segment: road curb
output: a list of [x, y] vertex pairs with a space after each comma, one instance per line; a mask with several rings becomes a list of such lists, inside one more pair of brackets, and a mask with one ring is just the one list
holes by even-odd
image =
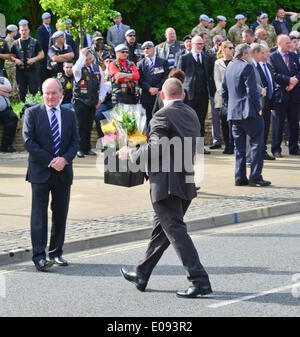
[[[286, 203], [277, 205], [258, 208], [250, 210], [235, 212], [228, 214], [206, 218], [192, 220], [186, 221], [189, 232], [214, 228], [216, 227], [263, 219], [300, 212], [300, 202], [295, 202], [291, 203]], [[64, 252], [69, 253], [108, 246], [111, 245], [135, 241], [148, 239], [151, 233], [151, 227], [144, 227], [138, 229], [119, 232], [111, 234], [103, 235], [96, 237], [76, 240], [64, 243]], [[32, 256], [31, 249], [23, 248], [17, 248], [17, 249], [7, 252], [0, 253], [0, 265], [4, 265], [21, 262], [30, 261]]]

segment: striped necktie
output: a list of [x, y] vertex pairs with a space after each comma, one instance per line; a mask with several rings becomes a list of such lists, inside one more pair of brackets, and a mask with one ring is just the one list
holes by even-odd
[[57, 109], [55, 108], [53, 108], [49, 110], [52, 112], [51, 119], [51, 129], [54, 145], [54, 151], [55, 157], [57, 157], [59, 156], [60, 146], [60, 138], [58, 121], [55, 113]]
[[151, 74], [155, 73], [154, 72], [154, 66], [153, 62], [151, 58], [149, 58], [149, 69]]

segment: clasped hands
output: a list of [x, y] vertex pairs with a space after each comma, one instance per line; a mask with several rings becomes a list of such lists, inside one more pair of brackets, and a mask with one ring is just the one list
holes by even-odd
[[62, 171], [67, 164], [67, 160], [63, 157], [55, 157], [52, 161], [51, 163], [51, 167], [57, 171]]
[[294, 76], [290, 78], [290, 84], [286, 87], [286, 91], [290, 92], [288, 91], [290, 91], [298, 84], [299, 80]]

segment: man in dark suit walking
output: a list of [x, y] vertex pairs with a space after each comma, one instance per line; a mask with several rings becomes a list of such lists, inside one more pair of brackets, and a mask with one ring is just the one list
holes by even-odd
[[[250, 58], [250, 47], [246, 44], [241, 44], [236, 47], [235, 60], [226, 69], [222, 87], [222, 96], [225, 104], [228, 108], [228, 116], [227, 120], [232, 122], [232, 131], [234, 139], [236, 164], [235, 173], [235, 185], [240, 186], [244, 185], [257, 186], [269, 186], [271, 182], [263, 180], [262, 176], [264, 143], [264, 124], [261, 107], [260, 97], [258, 93], [255, 71], [251, 64], [249, 64]], [[251, 171], [249, 181], [246, 175], [246, 138], [247, 134], [250, 138], [251, 158]]]
[[[190, 298], [208, 294], [212, 292], [208, 275], [200, 262], [197, 251], [187, 231], [183, 218], [192, 200], [196, 195], [196, 188], [194, 182], [194, 171], [192, 165], [192, 161], [196, 152], [196, 141], [200, 134], [200, 125], [195, 111], [183, 103], [184, 95], [182, 84], [177, 78], [169, 78], [164, 84], [162, 90], [162, 98], [164, 102], [164, 108], [155, 113], [149, 124], [148, 133], [148, 141], [137, 150], [131, 150], [127, 147], [123, 147], [118, 153], [121, 160], [130, 158], [134, 163], [138, 158], [145, 159], [150, 183], [150, 190], [151, 200], [155, 214], [154, 216], [152, 236], [144, 258], [137, 265], [134, 272], [128, 272], [124, 267], [120, 270], [125, 279], [135, 284], [138, 290], [144, 291], [146, 287], [152, 271], [169, 245], [173, 246], [187, 273], [187, 278], [193, 285], [186, 290], [177, 292], [177, 296]], [[170, 151], [170, 156], [165, 164], [164, 160], [166, 156], [159, 155], [160, 142], [167, 139], [172, 143], [175, 139], [180, 140], [182, 147], [179, 151]], [[191, 164], [187, 170], [186, 162], [186, 154], [191, 158]], [[189, 152], [183, 143], [186, 139], [190, 140]], [[176, 164], [181, 164], [181, 170], [176, 170]]]
[[41, 46], [45, 56], [45, 58], [40, 61], [39, 66], [39, 70], [40, 88], [42, 87], [42, 83], [48, 78], [52, 76], [51, 72], [52, 71], [47, 69], [47, 61], [48, 49], [50, 44], [49, 43], [51, 37], [55, 31], [53, 27], [50, 26], [51, 21], [51, 17], [50, 13], [46, 12], [42, 15], [43, 24], [37, 28], [37, 39], [39, 42]]
[[[31, 232], [32, 247], [33, 255], [32, 259], [38, 271], [45, 271], [55, 263], [62, 266], [68, 266], [67, 261], [62, 258], [66, 222], [70, 197], [70, 188], [72, 183], [73, 177], [72, 161], [79, 147], [79, 142], [75, 115], [71, 110], [63, 108], [59, 105], [63, 92], [60, 82], [56, 79], [52, 78], [47, 80], [43, 83], [43, 92], [44, 104], [40, 104], [27, 109], [25, 111], [23, 130], [23, 139], [25, 148], [29, 152], [28, 165], [26, 180], [31, 181], [32, 191]], [[49, 193], [51, 193], [52, 199], [51, 203], [52, 217], [52, 224], [49, 251], [50, 261], [46, 259], [46, 255], [45, 251], [47, 244], [48, 214]]]
[[287, 115], [289, 126], [289, 153], [293, 155], [300, 155], [300, 150], [298, 144], [299, 126], [298, 119], [298, 115], [300, 103], [300, 65], [296, 54], [289, 51], [290, 47], [290, 39], [288, 35], [283, 34], [278, 36], [277, 40], [278, 50], [274, 51], [270, 56], [270, 62], [274, 75], [275, 81], [274, 100], [276, 108], [272, 115], [272, 153], [277, 158], [282, 158], [281, 146], [285, 116]]
[[[192, 51], [189, 53], [181, 57], [177, 67], [184, 71], [185, 77], [184, 88], [187, 94], [186, 103], [196, 111], [200, 122], [201, 132], [201, 137], [204, 137], [205, 131], [205, 123], [208, 107], [208, 102], [210, 97], [214, 97], [215, 91], [215, 85], [213, 75], [213, 70], [214, 64], [213, 59], [209, 57], [202, 52], [204, 46], [203, 39], [199, 36], [192, 37]], [[204, 150], [204, 154], [208, 154], [211, 152]]]
[[169, 68], [168, 61], [159, 57], [155, 55], [155, 45], [150, 41], [145, 41], [142, 46], [142, 50], [144, 51], [145, 57], [137, 63], [137, 68], [139, 72], [140, 76], [139, 84], [142, 89], [141, 102], [146, 111], [147, 120], [147, 124], [149, 123], [152, 117], [152, 112], [156, 97], [157, 93], [161, 90], [163, 84], [167, 77], [169, 72]]

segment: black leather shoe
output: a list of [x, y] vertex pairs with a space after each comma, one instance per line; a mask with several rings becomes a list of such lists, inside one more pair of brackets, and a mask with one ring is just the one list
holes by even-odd
[[90, 150], [88, 151], [83, 154], [94, 156], [96, 156], [96, 153], [94, 151]]
[[50, 258], [51, 261], [53, 261], [53, 263], [58, 265], [61, 266], [68, 266], [69, 264], [66, 260], [61, 257], [63, 256], [57, 256], [59, 257]]
[[124, 278], [130, 282], [134, 283], [137, 289], [142, 292], [144, 291], [147, 285], [147, 281], [144, 280], [140, 278], [135, 274], [137, 273], [132, 272], [128, 272], [125, 268], [121, 268], [121, 270], [120, 271]]
[[200, 186], [196, 186], [196, 191], [199, 191], [200, 190]]
[[221, 144], [216, 143], [212, 145], [208, 148], [211, 149], [217, 149], [222, 147]]
[[275, 157], [270, 155], [266, 152], [264, 154], [264, 160], [275, 160]]
[[265, 187], [270, 185], [271, 183], [272, 182], [268, 181], [262, 179], [256, 182], [249, 182], [249, 186], [253, 186], [254, 187], [258, 186]]
[[207, 295], [212, 293], [212, 290], [210, 286], [201, 286], [203, 287], [197, 286], [190, 286], [187, 290], [183, 291], [178, 291], [176, 295], [178, 296], [176, 297], [187, 298], [195, 298], [199, 295], [204, 296], [202, 295]]
[[42, 259], [36, 262], [34, 262], [35, 265], [37, 270], [40, 271], [45, 271], [49, 268], [53, 266], [54, 262], [53, 261], [45, 260], [47, 259]]
[[212, 153], [211, 152], [206, 150], [204, 147], [204, 154], [208, 155]]
[[235, 182], [235, 186], [245, 186], [249, 184], [249, 180], [247, 178], [243, 180], [238, 180]]
[[83, 151], [78, 151], [77, 153], [77, 157], [82, 158], [86, 157], [85, 156]]

